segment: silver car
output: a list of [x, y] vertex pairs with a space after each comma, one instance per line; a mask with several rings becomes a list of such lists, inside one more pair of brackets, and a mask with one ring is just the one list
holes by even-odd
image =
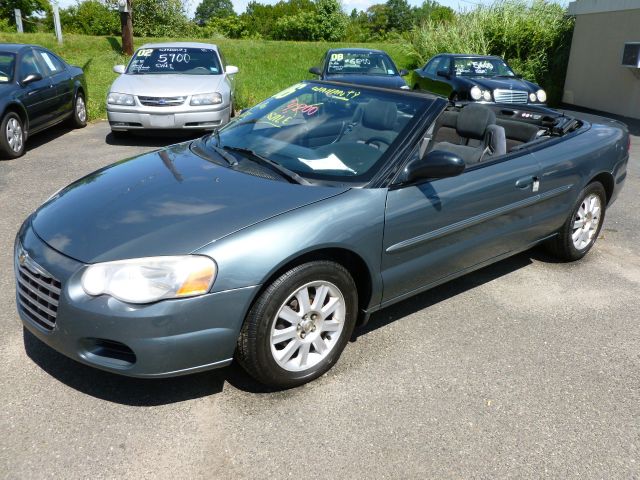
[[145, 44], [135, 52], [128, 65], [116, 65], [113, 70], [121, 75], [113, 82], [107, 97], [107, 113], [112, 132], [118, 134], [132, 130], [151, 129], [178, 129], [213, 130], [229, 122], [234, 106], [234, 75], [239, 71], [236, 66], [227, 65], [217, 46], [212, 44], [189, 42]]

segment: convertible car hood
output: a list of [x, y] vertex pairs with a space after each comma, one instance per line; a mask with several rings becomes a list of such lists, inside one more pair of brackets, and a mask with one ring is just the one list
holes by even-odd
[[498, 78], [478, 77], [457, 77], [462, 78], [471, 85], [477, 85], [483, 88], [491, 90], [497, 89], [518, 90], [530, 92], [534, 92], [539, 89], [533, 84], [522, 79], [514, 78], [508, 78], [502, 77]]
[[372, 86], [390, 88], [399, 88], [407, 83], [402, 78], [398, 76], [369, 75], [346, 74], [348, 75], [327, 75], [326, 80]]
[[32, 225], [37, 235], [55, 249], [70, 257], [86, 263], [149, 256], [187, 254], [206, 244], [248, 226], [284, 212], [337, 195], [348, 189], [344, 188], [305, 186], [261, 178], [227, 168], [205, 160], [192, 153], [185, 143], [120, 162], [95, 172], [68, 186], [40, 207], [32, 218]]
[[122, 74], [113, 83], [110, 91], [135, 95], [152, 96], [164, 96], [169, 97], [182, 96], [219, 91], [223, 81], [224, 75], [193, 75], [161, 74], [142, 74], [138, 75], [128, 74]]

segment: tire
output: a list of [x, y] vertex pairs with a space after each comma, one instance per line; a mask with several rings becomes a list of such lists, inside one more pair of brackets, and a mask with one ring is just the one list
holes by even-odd
[[0, 123], [0, 154], [3, 158], [7, 158], [11, 159], [21, 157], [24, 153], [26, 140], [24, 126], [20, 117], [17, 113], [10, 111], [5, 114]]
[[558, 235], [547, 242], [546, 246], [555, 256], [564, 261], [577, 261], [586, 255], [595, 243], [602, 227], [605, 218], [606, 202], [606, 192], [601, 182], [593, 182], [586, 186], [579, 196], [577, 201], [565, 223], [558, 232]]
[[74, 101], [73, 112], [70, 121], [71, 125], [75, 128], [82, 128], [86, 127], [87, 123], [87, 117], [88, 115], [84, 95], [80, 92], [78, 92]]
[[[358, 301], [356, 285], [348, 271], [342, 266], [334, 262], [321, 260], [307, 263], [295, 267], [280, 276], [267, 287], [254, 303], [246, 318], [238, 339], [236, 357], [245, 370], [259, 382], [272, 387], [289, 388], [304, 384], [324, 374], [334, 365], [348, 342], [356, 322]], [[322, 295], [324, 308], [319, 305], [318, 295]], [[305, 291], [308, 307], [304, 308], [305, 302]]]

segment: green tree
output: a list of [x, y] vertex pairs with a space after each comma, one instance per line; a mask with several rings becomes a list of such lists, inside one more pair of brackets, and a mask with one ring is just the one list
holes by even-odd
[[[72, 33], [76, 33], [90, 35], [116, 35], [120, 33], [121, 26], [118, 11], [114, 7], [99, 0], [86, 0], [76, 5], [59, 11], [63, 30]], [[52, 31], [53, 28], [53, 20], [52, 15], [47, 15], [47, 24]]]
[[181, 0], [132, 0], [132, 14], [134, 34], [139, 37], [184, 36], [190, 32], [190, 23], [185, 14], [185, 7]]
[[392, 31], [390, 30], [401, 32], [409, 30], [412, 26], [414, 22], [413, 12], [407, 1], [408, 0], [387, 0], [386, 4], [387, 12], [387, 31]]
[[388, 9], [385, 4], [374, 4], [368, 8], [366, 12], [367, 16], [367, 22], [368, 28], [374, 38], [383, 38], [387, 32], [389, 20]]
[[416, 25], [421, 25], [430, 20], [438, 23], [445, 22], [452, 22], [455, 18], [455, 13], [451, 8], [440, 5], [436, 0], [424, 0], [422, 5], [414, 9], [414, 20]]
[[199, 23], [203, 24], [212, 19], [231, 17], [236, 15], [233, 8], [231, 0], [203, 0], [196, 9], [195, 14], [195, 20]]
[[29, 31], [33, 29], [32, 24], [28, 21], [31, 16], [35, 14], [45, 14], [51, 10], [51, 7], [48, 0], [2, 0], [0, 3], [0, 18], [7, 19], [11, 25], [15, 25], [15, 18], [14, 9], [20, 9], [22, 18], [28, 20], [22, 24], [25, 31]]

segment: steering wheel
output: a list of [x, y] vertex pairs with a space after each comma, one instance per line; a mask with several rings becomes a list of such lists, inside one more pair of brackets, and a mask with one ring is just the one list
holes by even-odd
[[367, 145], [377, 149], [380, 150], [380, 146], [374, 144], [379, 143], [384, 144], [387, 148], [391, 145], [390, 141], [382, 137], [373, 137], [363, 142]]

